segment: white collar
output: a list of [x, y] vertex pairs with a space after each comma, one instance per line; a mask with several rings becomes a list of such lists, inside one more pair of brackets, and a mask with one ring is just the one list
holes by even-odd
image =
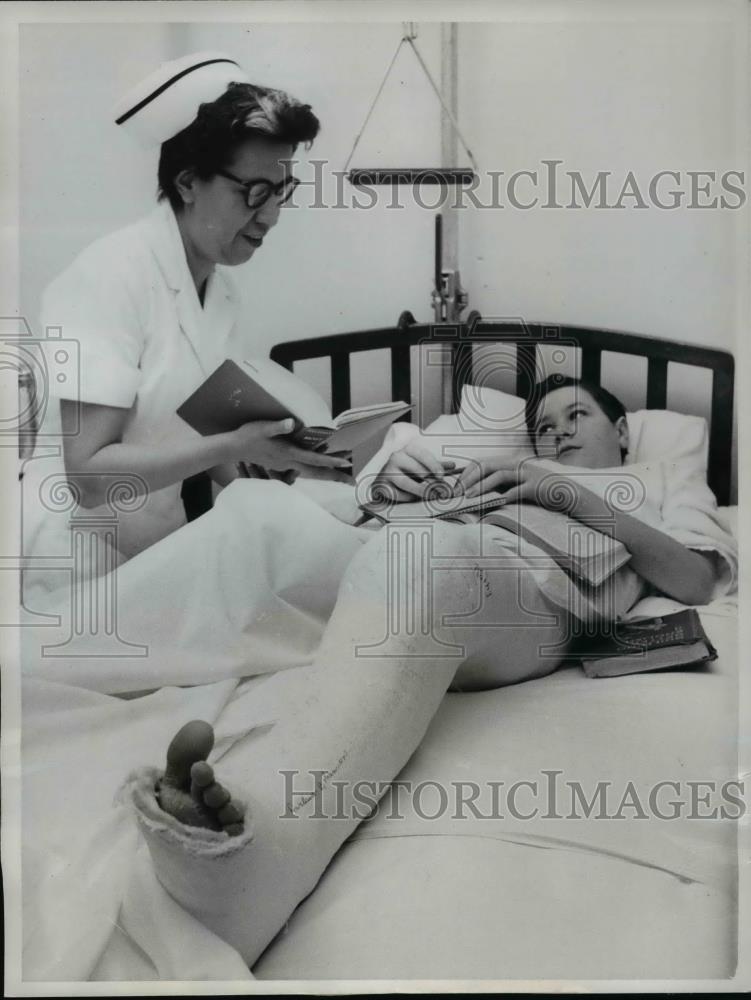
[[202, 308], [188, 264], [186, 252], [175, 214], [167, 200], [159, 203], [145, 221], [146, 240], [165, 279], [167, 285], [175, 294], [175, 305], [181, 326], [207, 375], [216, 367], [216, 351], [223, 348], [225, 340], [233, 325], [235, 317], [234, 294], [232, 285], [219, 270], [209, 274]]
[[155, 208], [146, 219], [150, 245], [169, 287], [175, 291], [181, 291], [191, 285], [195, 291], [195, 284], [189, 268], [185, 248], [174, 210], [168, 200], [164, 199]]

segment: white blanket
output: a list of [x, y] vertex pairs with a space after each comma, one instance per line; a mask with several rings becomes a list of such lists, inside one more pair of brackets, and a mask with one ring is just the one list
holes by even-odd
[[[116, 802], [116, 792], [131, 769], [161, 762], [173, 730], [195, 717], [218, 724], [221, 751], [222, 713], [237, 684], [232, 680], [185, 689], [168, 687], [139, 699], [125, 700], [46, 680], [27, 680], [24, 685], [23, 841], [24, 845], [24, 968], [26, 979], [69, 981], [93, 979], [239, 979], [250, 974], [236, 952], [178, 907], [155, 881], [128, 807]], [[581, 734], [583, 717], [594, 721], [606, 706], [639, 687], [651, 701], [657, 691], [660, 697], [646, 717], [640, 717], [629, 698], [621, 716], [617, 708], [602, 717], [592, 742], [580, 741], [576, 761], [601, 754], [612, 762], [614, 738], [623, 747], [648, 743], [653, 748], [656, 734], [643, 728], [659, 717], [665, 720], [664, 740], [692, 723], [672, 712], [675, 691], [685, 700], [687, 681], [699, 701], [693, 708], [700, 711], [712, 677], [690, 678], [676, 674], [595, 682], [583, 679], [568, 700], [561, 697], [572, 688], [571, 671], [516, 687], [477, 695], [452, 695], [433, 723], [417, 778], [480, 776], [463, 746], [472, 733], [473, 754], [480, 750], [486, 711], [505, 706], [498, 720], [498, 749], [491, 736], [482, 755], [488, 763], [513, 747], [515, 775], [561, 762], [560, 755], [541, 753], [551, 742], [535, 738], [529, 748], [520, 733], [535, 733], [539, 724]], [[373, 941], [372, 911], [365, 910], [366, 926], [354, 952], [330, 937], [326, 948], [308, 919], [299, 924], [299, 953], [293, 936], [262, 963], [263, 975], [292, 978], [320, 975], [335, 950], [342, 962], [331, 974], [346, 976], [360, 955], [365, 975], [373, 974], [363, 959]], [[666, 839], [618, 845], [652, 863], [680, 869], [685, 850], [676, 855], [678, 826], [663, 824]], [[352, 936], [352, 915], [347, 905], [361, 877], [350, 850], [343, 857], [341, 876], [330, 876]], [[689, 840], [686, 847], [703, 879], [712, 869], [712, 840], [702, 858]], [[710, 636], [717, 633], [717, 610], [732, 629], [726, 606], [708, 609], [703, 617]], [[705, 777], [717, 761], [694, 758], [692, 776]], [[716, 744], [718, 732], [703, 730], [693, 747]], [[645, 777], [644, 769], [627, 749], [637, 780]], [[465, 765], [446, 773], [445, 754]], [[674, 777], [673, 773], [658, 775], [659, 763], [645, 759], [654, 777]], [[389, 866], [403, 856], [409, 866], [409, 854], [389, 856]], [[638, 824], [629, 823], [629, 836], [639, 835]], [[313, 898], [306, 906], [311, 913], [320, 913]], [[725, 736], [735, 745], [729, 722]], [[382, 926], [382, 934], [394, 925], [391, 919]], [[439, 768], [430, 765], [439, 751]], [[347, 930], [336, 922], [336, 935]], [[557, 717], [548, 715], [555, 702]]]
[[[57, 680], [53, 663], [43, 663], [24, 681], [23, 712], [24, 977], [31, 980], [82, 981], [88, 979], [237, 979], [250, 975], [237, 954], [175, 904], [154, 879], [127, 806], [116, 801], [117, 789], [135, 767], [161, 764], [171, 735], [182, 723], [197, 717], [217, 724], [221, 755], [222, 719], [245, 667], [240, 650], [217, 667], [206, 638], [188, 662], [192, 688], [170, 687], [180, 676], [180, 661], [154, 659], [131, 676], [113, 661], [73, 659]], [[315, 647], [335, 594], [314, 592], [314, 606], [288, 634], [294, 654], [266, 669], [303, 663]], [[320, 523], [355, 551], [364, 537], [320, 510]], [[295, 586], [286, 566], [274, 560], [273, 545], [265, 538], [262, 548], [272, 569], [283, 574], [284, 586], [273, 585], [275, 600], [285, 604], [285, 587]], [[127, 700], [104, 692], [159, 688], [152, 693]], [[248, 731], [273, 721], [261, 713], [245, 722]], [[269, 630], [269, 650], [277, 649], [282, 634], [277, 626]], [[300, 531], [310, 531], [312, 514], [306, 501]], [[331, 550], [343, 561], [351, 556], [340, 546]], [[242, 540], [256, 557], [255, 538]], [[334, 502], [344, 502], [342, 490], [334, 491]], [[285, 497], [294, 492], [278, 487]]]

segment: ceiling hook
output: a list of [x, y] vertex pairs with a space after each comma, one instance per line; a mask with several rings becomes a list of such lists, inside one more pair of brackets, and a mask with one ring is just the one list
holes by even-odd
[[415, 40], [418, 36], [417, 26], [416, 22], [402, 22], [403, 28], [403, 34], [402, 36], [403, 40]]

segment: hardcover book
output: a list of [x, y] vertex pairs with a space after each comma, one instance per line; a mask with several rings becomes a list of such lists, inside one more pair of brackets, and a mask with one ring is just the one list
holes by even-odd
[[274, 362], [264, 359], [237, 363], [230, 359], [222, 363], [177, 410], [177, 414], [203, 436], [235, 430], [244, 423], [259, 420], [281, 420], [292, 417], [297, 423], [290, 437], [304, 449], [346, 453], [386, 428], [397, 418], [410, 410], [412, 405], [400, 401], [369, 405], [350, 409], [333, 418], [323, 398], [302, 379]]
[[620, 541], [563, 514], [534, 505], [521, 503], [509, 504], [501, 493], [490, 492], [468, 499], [458, 496], [441, 496], [413, 503], [371, 503], [361, 507], [366, 513], [386, 523], [407, 523], [427, 518], [433, 518], [464, 524], [481, 522], [507, 529], [548, 554], [570, 574], [597, 586], [628, 562], [631, 555]]
[[612, 635], [594, 637], [587, 640], [576, 653], [581, 660], [585, 674], [590, 677], [604, 677], [674, 668], [698, 666], [717, 659], [717, 653], [705, 632], [696, 609], [690, 608], [676, 613], [650, 618], [633, 619], [614, 623]]

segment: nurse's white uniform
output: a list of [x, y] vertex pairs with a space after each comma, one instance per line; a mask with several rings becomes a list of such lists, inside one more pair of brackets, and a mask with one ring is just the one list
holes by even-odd
[[[50, 399], [34, 457], [25, 464], [23, 483], [26, 631], [24, 669], [27, 673], [111, 693], [247, 676], [308, 662], [333, 606], [342, 571], [368, 534], [336, 520], [300, 493], [276, 482], [240, 481], [223, 490], [213, 511], [187, 526], [178, 483], [136, 497], [133, 476], [113, 474], [110, 503], [94, 510], [76, 509], [65, 486], [58, 399]], [[203, 309], [196, 293], [174, 213], [165, 201], [148, 218], [91, 244], [47, 289], [43, 303], [42, 328], [61, 328], [64, 339], [79, 342], [78, 379], [68, 377], [67, 391], [86, 402], [129, 409], [122, 442], [169, 450], [170, 443], [198, 437], [174, 411], [226, 357], [253, 355], [236, 327], [239, 297], [227, 272], [219, 267], [209, 278]], [[46, 348], [52, 354], [59, 348], [51, 337]], [[51, 624], [51, 615], [62, 616], [59, 628]]]

